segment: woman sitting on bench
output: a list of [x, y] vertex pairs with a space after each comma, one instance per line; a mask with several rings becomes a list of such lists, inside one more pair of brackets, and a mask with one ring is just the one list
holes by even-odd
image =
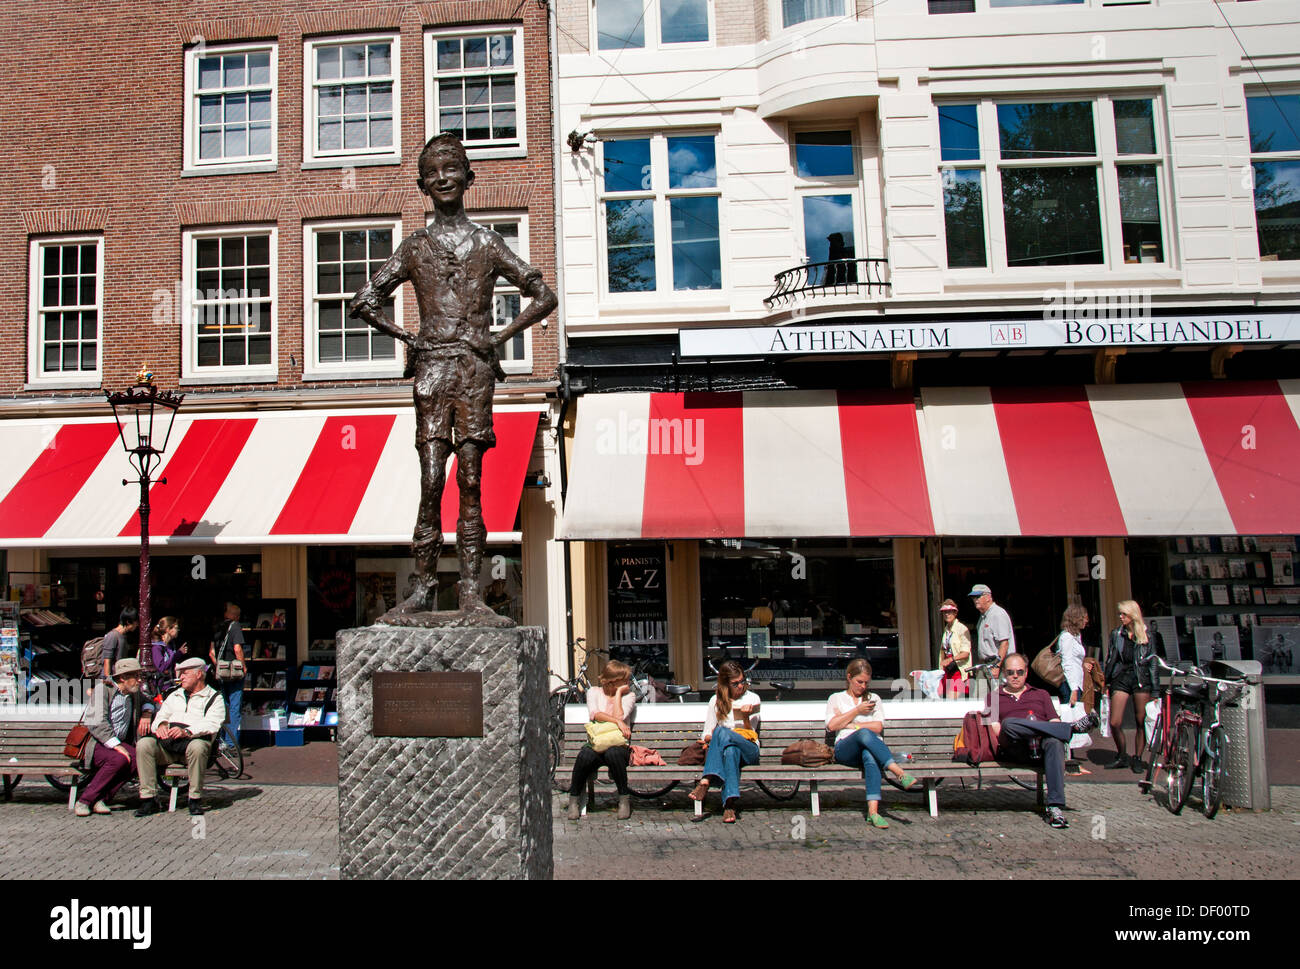
[[826, 729], [837, 733], [834, 752], [836, 762], [846, 766], [863, 769], [869, 824], [878, 829], [888, 828], [888, 822], [878, 814], [881, 791], [882, 770], [894, 776], [903, 790], [909, 790], [918, 783], [917, 779], [905, 773], [896, 762], [882, 738], [884, 723], [879, 696], [868, 692], [873, 668], [866, 659], [859, 658], [850, 662], [846, 670], [847, 690], [830, 696], [826, 709]]
[[[590, 778], [604, 765], [617, 789], [619, 797], [618, 820], [630, 819], [631, 803], [626, 773], [632, 748], [625, 743], [609, 747], [599, 753], [588, 744], [580, 750], [575, 761], [571, 779], [567, 816], [568, 820], [579, 820], [581, 816], [581, 796]], [[610, 660], [599, 674], [600, 689], [589, 689], [587, 696], [590, 723], [616, 723], [625, 741], [629, 740], [636, 711], [636, 695], [630, 690], [631, 668], [618, 660]]]
[[716, 695], [711, 699], [700, 740], [706, 745], [706, 756], [702, 778], [688, 796], [693, 800], [703, 802], [712, 781], [722, 783], [723, 823], [735, 823], [737, 819], [735, 804], [739, 796], [739, 780], [742, 767], [759, 763], [758, 735], [760, 698], [748, 689], [745, 671], [737, 661], [727, 660], [718, 667]]

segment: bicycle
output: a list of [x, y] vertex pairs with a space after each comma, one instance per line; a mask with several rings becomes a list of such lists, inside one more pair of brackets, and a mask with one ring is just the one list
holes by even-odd
[[[561, 685], [551, 692], [548, 702], [549, 715], [548, 719], [549, 749], [548, 775], [554, 789], [556, 770], [562, 757], [565, 728], [565, 709], [569, 703], [585, 703], [587, 694], [592, 685], [586, 674], [592, 655], [608, 655], [608, 651], [595, 649], [589, 650], [585, 647], [586, 638], [580, 637], [569, 644], [571, 648], [583, 649], [583, 660], [576, 674], [568, 680], [562, 680]], [[552, 676], [560, 680], [559, 675], [552, 672]]]
[[1212, 677], [1202, 669], [1180, 669], [1169, 665], [1157, 656], [1156, 665], [1173, 676], [1197, 677], [1201, 682], [1178, 686], [1172, 681], [1161, 690], [1160, 706], [1149, 744], [1150, 761], [1138, 788], [1144, 794], [1150, 792], [1161, 770], [1167, 768], [1167, 809], [1176, 816], [1183, 809], [1198, 774], [1201, 780], [1202, 813], [1212, 819], [1221, 807], [1223, 762], [1228, 741], [1221, 722], [1221, 704], [1239, 699], [1245, 688], [1243, 680]]

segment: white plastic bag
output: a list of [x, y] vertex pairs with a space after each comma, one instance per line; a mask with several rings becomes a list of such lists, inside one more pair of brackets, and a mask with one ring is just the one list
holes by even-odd
[[1148, 702], [1145, 709], [1145, 717], [1144, 730], [1146, 738], [1147, 746], [1150, 747], [1154, 745], [1154, 735], [1156, 727], [1156, 722], [1160, 714], [1161, 705], [1158, 698]]
[[[1061, 720], [1070, 723], [1083, 719], [1086, 714], [1082, 701], [1070, 706], [1062, 704]], [[1072, 751], [1088, 748], [1093, 744], [1090, 734], [1086, 733], [1072, 735], [1068, 747]]]
[[1108, 696], [1103, 696], [1098, 705], [1098, 714], [1100, 718], [1100, 733], [1103, 738], [1109, 738], [1111, 734], [1109, 723], [1110, 704]]

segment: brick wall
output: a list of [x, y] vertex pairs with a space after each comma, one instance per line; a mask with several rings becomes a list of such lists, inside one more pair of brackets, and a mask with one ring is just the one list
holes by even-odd
[[[416, 187], [416, 159], [425, 139], [423, 30], [426, 26], [515, 22], [523, 23], [527, 157], [474, 160], [477, 181], [465, 198], [467, 209], [527, 208], [530, 261], [555, 285], [552, 134], [545, 9], [515, 0], [444, 0], [423, 5], [356, 0], [345, 7], [325, 0], [102, 2], [85, 14], [63, 4], [42, 6], [39, 19], [30, 16], [31, 4], [0, 8], [0, 26], [10, 37], [11, 62], [28, 66], [28, 78], [7, 90], [3, 152], [7, 177], [0, 189], [0, 292], [8, 309], [0, 341], [0, 396], [45, 396], [51, 391], [24, 391], [28, 365], [28, 246], [32, 236], [101, 230], [104, 241], [102, 359], [104, 387], [124, 386], [146, 360], [162, 386], [175, 386], [181, 373], [181, 325], [161, 291], [177, 292], [183, 229], [242, 222], [274, 223], [278, 230], [278, 387], [300, 387], [303, 367], [303, 220], [339, 216], [401, 216], [404, 235], [424, 224], [425, 200]], [[400, 165], [303, 169], [303, 38], [380, 29], [400, 30]], [[205, 44], [272, 39], [278, 44], [277, 168], [271, 172], [183, 177], [184, 48], [197, 38]], [[534, 374], [512, 380], [550, 379], [557, 364], [556, 326], [532, 328]], [[407, 326], [418, 317], [410, 288], [405, 286]]]

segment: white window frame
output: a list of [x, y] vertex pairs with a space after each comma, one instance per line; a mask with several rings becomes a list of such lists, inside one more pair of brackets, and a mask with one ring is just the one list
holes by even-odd
[[[596, 177], [600, 295], [606, 299], [627, 305], [658, 304], [669, 298], [676, 305], [711, 305], [726, 301], [729, 290], [727, 249], [726, 195], [723, 173], [721, 132], [716, 129], [692, 129], [610, 133], [597, 142]], [[605, 202], [610, 201], [653, 198], [655, 242], [655, 288], [649, 291], [616, 293], [608, 289], [608, 242]], [[694, 290], [673, 288], [670, 200], [678, 197], [716, 197], [718, 201], [718, 244], [721, 279], [718, 288]], [[668, 139], [678, 137], [713, 137], [715, 150], [716, 184], [710, 188], [668, 188]], [[650, 145], [651, 186], [648, 190], [605, 193], [603, 177], [605, 141], [648, 140]]]
[[[99, 388], [102, 383], [104, 348], [104, 291], [105, 275], [104, 237], [100, 234], [81, 234], [77, 235], [33, 237], [29, 242], [28, 361], [28, 388], [33, 389], [80, 389]], [[41, 324], [42, 310], [42, 253], [44, 248], [51, 246], [81, 245], [94, 244], [97, 250], [96, 265], [96, 303], [94, 307], [97, 317], [96, 344], [96, 365], [94, 370], [79, 370], [74, 373], [59, 371], [46, 374], [44, 367], [44, 344]], [[78, 309], [86, 309], [79, 304]]]
[[[400, 164], [402, 135], [401, 98], [401, 67], [400, 32], [394, 31], [374, 33], [315, 37], [303, 41], [303, 168], [324, 168]], [[390, 42], [390, 62], [392, 67], [393, 131], [393, 146], [389, 149], [354, 149], [323, 152], [318, 148], [319, 122], [316, 112], [316, 51], [320, 48], [372, 43]]]
[[[796, 201], [796, 248], [805, 264], [811, 262], [806, 247], [803, 198], [813, 196], [849, 195], [851, 199], [855, 245], [854, 259], [870, 258], [863, 250], [866, 241], [862, 183], [861, 137], [858, 124], [850, 120], [839, 122], [832, 121], [792, 126], [789, 130], [789, 146]], [[849, 148], [853, 163], [853, 174], [845, 176], [800, 176], [798, 170], [796, 138], [800, 133], [846, 131], [849, 135]]]
[[437, 83], [439, 76], [437, 70], [436, 41], [453, 37], [461, 39], [497, 34], [513, 34], [515, 61], [513, 69], [464, 69], [447, 76], [488, 75], [513, 73], [515, 77], [516, 103], [516, 143], [488, 145], [468, 141], [464, 145], [469, 159], [511, 158], [527, 156], [527, 114], [524, 45], [525, 39], [522, 25], [512, 24], [478, 26], [471, 28], [433, 28], [424, 32], [424, 67], [425, 141], [440, 132], [437, 96]]
[[[1269, 152], [1259, 152], [1251, 151], [1249, 157], [1252, 216], [1258, 241], [1258, 214], [1255, 209], [1254, 190], [1254, 165], [1275, 162], [1300, 162], [1300, 149]], [[1260, 266], [1265, 277], [1295, 277], [1300, 270], [1300, 260], [1290, 259], [1265, 259], [1261, 252], [1260, 257]], [[1280, 86], [1269, 89], [1257, 88], [1248, 88], [1245, 92], [1245, 98], [1252, 99], [1273, 96], [1296, 96], [1300, 91], [1293, 87]], [[1247, 103], [1247, 140], [1249, 145], [1249, 107]]]
[[[404, 241], [401, 219], [389, 217], [323, 221], [303, 224], [303, 258], [304, 274], [303, 297], [303, 380], [387, 378], [400, 377], [404, 369], [403, 345], [398, 340], [393, 361], [335, 362], [320, 362], [316, 305], [317, 298], [316, 245], [316, 232], [356, 229], [389, 229], [393, 234], [393, 253]], [[393, 321], [399, 327], [403, 326], [404, 293], [400, 287], [393, 295], [394, 301]]]
[[[230, 174], [276, 171], [278, 163], [278, 43], [262, 42], [191, 48], [185, 52], [184, 72], [185, 80], [185, 100], [183, 112], [183, 175]], [[255, 52], [269, 51], [270, 57], [270, 108], [271, 114], [270, 151], [268, 155], [248, 156], [235, 160], [202, 161], [199, 157], [198, 62], [202, 57]]]
[[[482, 211], [467, 214], [471, 221], [492, 228], [505, 223], [512, 223], [518, 226], [518, 256], [525, 261], [529, 262], [528, 214], [522, 211]], [[501, 359], [502, 369], [508, 374], [531, 374], [533, 367], [533, 351], [532, 334], [534, 327], [530, 327], [519, 334], [524, 339], [524, 356], [519, 359]], [[525, 299], [516, 287], [505, 280], [497, 278], [493, 297], [504, 295], [521, 295], [521, 312]], [[494, 322], [491, 329], [495, 333], [501, 330]]]
[[[1176, 259], [1169, 174], [1170, 150], [1164, 124], [1163, 101], [1157, 93], [1147, 90], [1102, 92], [1063, 92], [1050, 95], [953, 97], [935, 103], [932, 118], [936, 159], [940, 153], [938, 108], [944, 104], [976, 105], [980, 158], [937, 162], [940, 178], [938, 203], [942, 211], [942, 173], [948, 169], [981, 169], [986, 253], [986, 267], [946, 267], [946, 219], [944, 227], [945, 271], [956, 278], [1009, 273], [1027, 278], [1046, 276], [1165, 272], [1176, 269]], [[1003, 168], [1092, 167], [1098, 170], [1099, 216], [1103, 258], [1100, 263], [1013, 267], [1008, 264], [1001, 173]], [[1095, 155], [1057, 159], [1001, 159], [997, 115], [998, 104], [1054, 103], [1084, 101], [1092, 106]], [[1155, 166], [1163, 257], [1159, 262], [1125, 262], [1117, 166], [1146, 165]], [[1114, 101], [1151, 100], [1156, 153], [1152, 154], [1118, 154], [1113, 107]]]
[[[274, 224], [240, 224], [207, 229], [187, 229], [182, 232], [182, 291], [181, 336], [182, 352], [181, 385], [197, 385], [273, 382], [278, 378], [278, 312], [279, 296], [278, 273], [278, 227]], [[211, 367], [200, 368], [197, 364], [197, 342], [193, 324], [194, 296], [196, 289], [195, 266], [196, 242], [201, 239], [269, 234], [270, 287], [269, 312], [271, 317], [270, 336], [270, 364]]]
[[688, 50], [715, 46], [717, 36], [715, 0], [706, 0], [708, 31], [707, 37], [704, 41], [666, 42], [662, 41], [662, 18], [659, 0], [626, 0], [631, 4], [641, 3], [646, 42], [642, 47], [611, 48], [599, 49], [599, 38], [597, 0], [589, 0], [589, 50], [593, 56], [615, 57], [622, 53]]
[[824, 17], [819, 17], [800, 21], [785, 27], [784, 21], [782, 0], [771, 0], [770, 27], [773, 37], [780, 33], [804, 30], [819, 30], [825, 28], [831, 21], [839, 19], [856, 19], [856, 5], [850, 0], [840, 0], [840, 12]]

